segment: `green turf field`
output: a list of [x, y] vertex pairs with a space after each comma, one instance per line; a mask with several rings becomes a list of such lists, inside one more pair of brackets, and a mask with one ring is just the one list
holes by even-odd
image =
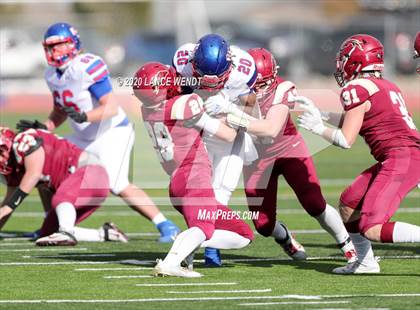
[[[97, 228], [107, 221], [112, 220], [128, 233], [131, 239], [128, 244], [112, 243], [80, 243], [77, 247], [59, 248], [36, 248], [27, 240], [19, 238], [5, 238], [0, 241], [0, 308], [9, 309], [122, 309], [161, 309], [165, 308], [206, 309], [236, 308], [243, 309], [368, 309], [420, 309], [420, 250], [418, 245], [401, 244], [393, 245], [374, 244], [375, 254], [381, 257], [382, 274], [367, 276], [340, 276], [329, 273], [332, 269], [344, 263], [331, 238], [321, 231], [316, 221], [306, 215], [286, 185], [281, 181], [278, 197], [278, 218], [286, 222], [306, 249], [311, 260], [299, 263], [291, 261], [273, 241], [257, 236], [254, 242], [246, 249], [237, 251], [223, 251], [224, 267], [214, 269], [205, 269], [202, 264], [202, 250], [196, 257], [195, 268], [205, 276], [199, 279], [157, 278], [149, 277], [155, 259], [164, 257], [170, 246], [156, 243], [157, 233], [152, 224], [138, 216], [127, 207], [113, 203], [104, 206], [80, 226]], [[373, 162], [365, 145], [360, 140], [349, 152], [330, 147], [315, 155], [315, 162], [325, 195], [330, 204], [336, 205], [340, 192], [357, 174]], [[141, 123], [137, 122], [137, 138], [133, 161], [132, 177], [136, 183], [147, 188], [149, 193], [157, 198], [167, 196], [164, 186], [166, 179], [153, 153]], [[31, 195], [1, 232], [18, 234], [38, 228], [42, 220], [42, 209], [36, 195]], [[420, 189], [414, 189], [406, 199], [394, 219], [420, 225]], [[184, 229], [183, 219], [170, 206], [164, 205], [161, 210]], [[2, 115], [1, 123], [12, 126], [21, 115]], [[244, 196], [239, 189], [234, 195], [239, 198]], [[130, 265], [126, 260], [136, 260], [137, 265]], [[234, 209], [246, 210], [244, 206], [233, 206]]]

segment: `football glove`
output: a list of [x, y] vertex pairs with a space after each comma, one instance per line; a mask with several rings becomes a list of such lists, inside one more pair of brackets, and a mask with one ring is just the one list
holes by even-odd
[[79, 112], [73, 107], [67, 106], [63, 106], [62, 109], [67, 115], [69, 117], [75, 121], [77, 123], [82, 123], [87, 121], [87, 114], [84, 112], [83, 111]]
[[299, 103], [301, 108], [306, 112], [301, 115], [297, 119], [299, 127], [301, 127], [318, 135], [322, 135], [326, 128], [323, 122], [321, 113], [314, 103], [310, 99], [303, 96], [294, 96], [294, 101]]
[[237, 131], [240, 127], [241, 128], [246, 131], [248, 128], [250, 124], [250, 120], [246, 118], [242, 117], [239, 116], [235, 114], [229, 113], [226, 120], [228, 125], [232, 128], [236, 129]]
[[16, 125], [16, 129], [20, 132], [22, 132], [29, 129], [42, 129], [47, 130], [47, 126], [37, 120], [33, 121], [29, 120], [19, 120], [19, 121]]
[[225, 114], [229, 113], [232, 109], [233, 105], [234, 104], [230, 103], [229, 99], [222, 94], [220, 93], [218, 94], [210, 97], [204, 102], [204, 106], [205, 110], [210, 116], [214, 116], [220, 114]]

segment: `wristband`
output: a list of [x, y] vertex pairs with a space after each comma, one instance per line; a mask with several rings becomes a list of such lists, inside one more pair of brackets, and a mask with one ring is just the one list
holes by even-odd
[[28, 194], [23, 191], [18, 187], [8, 198], [3, 204], [3, 205], [7, 205], [9, 207], [14, 210], [19, 206], [26, 197]]

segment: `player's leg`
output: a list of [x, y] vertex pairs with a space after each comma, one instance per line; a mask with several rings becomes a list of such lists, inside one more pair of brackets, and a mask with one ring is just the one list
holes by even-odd
[[98, 230], [92, 229], [78, 229], [75, 225], [81, 222], [95, 211], [106, 198], [109, 192], [109, 186], [107, 173], [103, 167], [96, 165], [89, 165], [78, 169], [72, 174], [64, 180], [56, 192], [51, 201], [52, 209], [44, 222], [41, 232], [44, 236], [53, 229], [57, 229], [59, 231], [37, 240], [36, 245], [73, 245], [80, 241], [102, 241], [98, 237]]
[[380, 164], [376, 164], [361, 173], [344, 191], [341, 195], [339, 208], [342, 219], [347, 229], [355, 247], [358, 259], [356, 263], [351, 263], [344, 267], [340, 267], [333, 270], [334, 273], [344, 274], [363, 273], [377, 273], [381, 271], [379, 265], [375, 259], [371, 242], [362, 235], [359, 228], [360, 218], [360, 209], [364, 198], [370, 186], [378, 173], [381, 166]]
[[366, 238], [372, 241], [393, 243], [394, 242], [420, 242], [420, 227], [415, 225], [402, 222], [389, 222], [389, 220], [397, 210], [402, 200], [420, 181], [420, 151], [415, 148], [401, 148], [403, 149], [394, 150], [382, 164], [380, 171], [371, 185], [365, 197], [361, 210], [360, 229]]
[[296, 260], [302, 260], [306, 259], [306, 254], [302, 245], [296, 241], [283, 222], [276, 220], [277, 210], [277, 194], [278, 178], [279, 174], [275, 167], [275, 160], [262, 159], [255, 162], [250, 166], [245, 167], [244, 172], [245, 192], [247, 197], [248, 209], [254, 213], [258, 213], [258, 217], [252, 221], [258, 233], [266, 237], [273, 237], [275, 240], [289, 256]]
[[135, 136], [134, 129], [130, 126], [117, 127], [110, 129], [99, 137], [85, 149], [96, 155], [107, 170], [109, 176], [112, 193], [119, 196], [134, 210], [153, 222], [161, 235], [159, 239], [160, 242], [172, 242], [177, 233], [180, 231], [178, 227], [164, 216], [146, 193], [141, 189], [135, 185], [130, 183], [128, 178], [130, 159], [130, 155], [133, 147]]
[[286, 180], [295, 193], [300, 203], [309, 215], [313, 217], [318, 221], [322, 228], [326, 230], [335, 240], [338, 246], [349, 261], [356, 261], [356, 254], [354, 246], [337, 210], [328, 204], [326, 202], [322, 195], [318, 177], [311, 157], [305, 157], [301, 158], [288, 158], [280, 159], [280, 169]]
[[229, 208], [222, 205], [217, 205], [216, 215], [215, 230], [211, 238], [205, 241], [201, 245], [201, 247], [208, 247], [218, 249], [239, 249], [248, 245], [254, 238], [254, 234], [248, 224], [241, 220], [239, 215], [235, 213]]
[[215, 229], [215, 219], [212, 215], [217, 208], [217, 203], [214, 199], [214, 193], [211, 187], [211, 182], [210, 166], [195, 165], [192, 172], [192, 166], [177, 169], [172, 177], [169, 189], [171, 200], [175, 208], [182, 213], [186, 222], [188, 229], [180, 233], [176, 238], [169, 252], [163, 261], [159, 260], [153, 272], [157, 276], [168, 275], [186, 277], [198, 277], [202, 275], [191, 270], [181, 268], [181, 263], [203, 243], [207, 239], [211, 238]]

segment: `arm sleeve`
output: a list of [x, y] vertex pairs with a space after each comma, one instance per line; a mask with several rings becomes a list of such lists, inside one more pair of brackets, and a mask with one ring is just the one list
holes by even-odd
[[112, 86], [109, 77], [107, 77], [91, 85], [88, 89], [92, 96], [97, 100], [98, 100], [103, 96], [111, 92], [112, 92]]

